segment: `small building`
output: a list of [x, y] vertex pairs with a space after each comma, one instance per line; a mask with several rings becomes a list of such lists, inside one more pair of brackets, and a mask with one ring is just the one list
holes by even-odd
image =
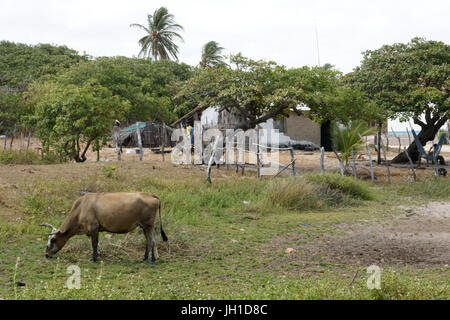
[[[146, 122], [139, 122], [139, 130], [141, 137], [142, 147], [147, 148], [156, 148], [161, 146], [163, 141], [165, 146], [173, 146], [174, 144], [171, 140], [171, 134], [173, 130], [169, 127], [152, 121], [148, 121]], [[124, 128], [119, 131], [118, 140], [118, 145], [124, 147], [138, 147], [137, 124]]]
[[[280, 139], [280, 143], [290, 141], [288, 140], [303, 141], [309, 141], [316, 145], [320, 146], [321, 140], [321, 132], [320, 127], [309, 118], [297, 115], [297, 113], [291, 111], [288, 117], [284, 117], [276, 119], [270, 119], [266, 122], [259, 124], [260, 127], [268, 129], [278, 129], [281, 134]], [[201, 121], [203, 129], [214, 128], [218, 128], [222, 130], [229, 129], [233, 129], [240, 119], [236, 115], [225, 110], [218, 111], [214, 108], [203, 108], [197, 107], [187, 114], [170, 125], [174, 127], [180, 126], [180, 124], [189, 125], [193, 126], [194, 121]]]

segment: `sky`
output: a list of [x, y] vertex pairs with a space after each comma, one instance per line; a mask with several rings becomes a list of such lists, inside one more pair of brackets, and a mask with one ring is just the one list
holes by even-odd
[[180, 53], [179, 60], [191, 65], [197, 65], [200, 59], [202, 45], [213, 39], [225, 48], [224, 55], [240, 53], [254, 59], [272, 60], [288, 67], [312, 66], [331, 62], [340, 71], [347, 73], [360, 64], [363, 51], [377, 49], [384, 44], [405, 43], [417, 36], [450, 43], [450, 0], [407, 1], [397, 0], [358, 1], [346, 0], [333, 1], [243, 0], [169, 0], [165, 1], [139, 0], [118, 1], [114, 0], [42, 0], [38, 1], [18, 0], [0, 0], [0, 39], [30, 44], [47, 43], [63, 45], [94, 56], [137, 56], [140, 50], [138, 41], [144, 34], [142, 30], [129, 27], [133, 23], [145, 24], [146, 16], [163, 5], [175, 16], [175, 21], [184, 27], [182, 34], [184, 42], [179, 44]]

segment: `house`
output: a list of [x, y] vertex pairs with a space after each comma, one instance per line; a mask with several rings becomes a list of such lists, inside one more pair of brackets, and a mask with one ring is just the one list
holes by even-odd
[[[321, 132], [320, 127], [309, 118], [297, 115], [297, 113], [290, 111], [289, 117], [285, 117], [276, 119], [271, 119], [259, 125], [261, 128], [270, 129], [278, 129], [280, 133], [280, 143], [287, 143], [290, 141], [308, 141], [320, 147], [321, 139]], [[225, 110], [219, 111], [212, 107], [206, 108], [197, 107], [187, 114], [171, 124], [172, 128], [182, 125], [184, 126], [189, 125], [193, 126], [194, 121], [201, 121], [203, 129], [214, 128], [218, 128], [222, 130], [233, 129], [239, 120], [236, 115]]]

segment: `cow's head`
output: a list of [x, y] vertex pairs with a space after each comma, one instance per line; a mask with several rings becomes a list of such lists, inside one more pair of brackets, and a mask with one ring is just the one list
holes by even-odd
[[48, 258], [52, 257], [55, 254], [64, 246], [67, 240], [64, 236], [63, 238], [61, 231], [50, 224], [42, 224], [39, 226], [46, 226], [51, 228], [52, 232], [48, 234], [49, 236], [48, 243], [45, 252], [45, 257]]

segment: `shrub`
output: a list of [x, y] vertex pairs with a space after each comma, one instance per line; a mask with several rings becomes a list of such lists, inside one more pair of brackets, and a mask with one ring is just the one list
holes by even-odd
[[419, 196], [424, 196], [430, 198], [436, 198], [450, 199], [450, 179], [446, 178], [433, 178], [435, 177], [421, 181], [419, 181], [412, 183], [406, 183], [398, 186], [398, 189], [401, 194], [412, 196], [416, 195]]
[[42, 159], [41, 156], [38, 152], [31, 150], [24, 150], [20, 152], [17, 150], [6, 151], [0, 152], [0, 163], [5, 165], [10, 164], [26, 165], [47, 164], [59, 163], [63, 162], [55, 153], [51, 152], [46, 153]]
[[374, 196], [372, 190], [366, 184], [361, 181], [353, 179], [352, 177], [344, 176], [337, 174], [325, 174], [321, 175], [317, 174], [309, 174], [304, 176], [307, 181], [320, 184], [332, 189], [332, 190], [336, 190], [355, 198], [363, 200], [374, 200]]
[[267, 199], [270, 204], [293, 210], [306, 210], [323, 207], [323, 204], [320, 195], [320, 189], [317, 185], [309, 183], [301, 178], [293, 178], [292, 177], [283, 179], [273, 180], [268, 184], [266, 191]]

